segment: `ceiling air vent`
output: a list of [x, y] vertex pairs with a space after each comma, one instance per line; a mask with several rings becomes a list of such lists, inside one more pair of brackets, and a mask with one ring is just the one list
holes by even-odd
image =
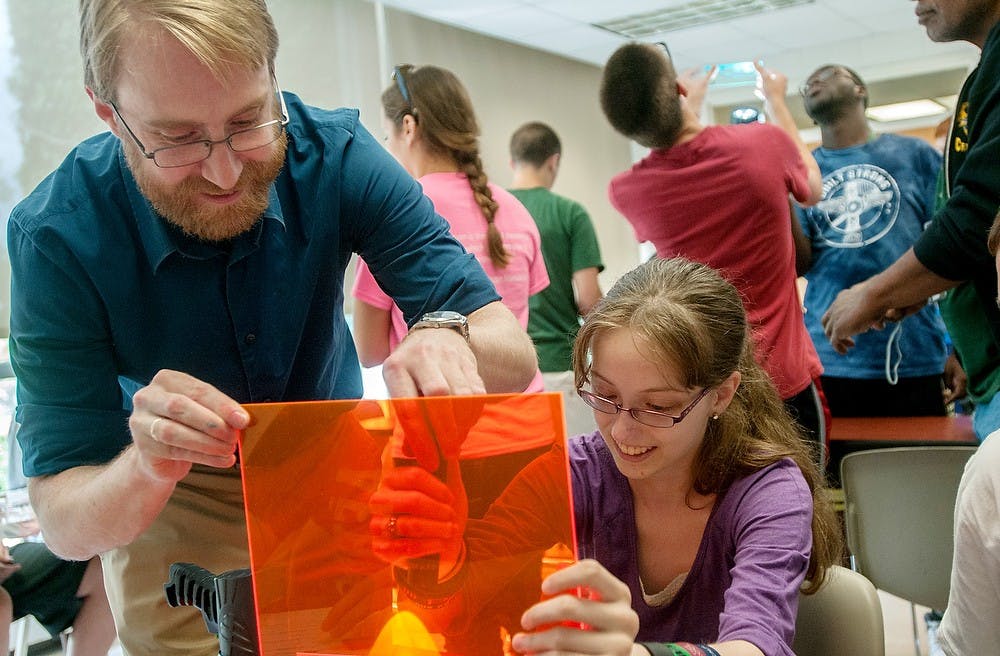
[[666, 8], [618, 18], [595, 24], [593, 26], [633, 39], [642, 39], [672, 31], [718, 22], [811, 3], [816, 0], [692, 0]]

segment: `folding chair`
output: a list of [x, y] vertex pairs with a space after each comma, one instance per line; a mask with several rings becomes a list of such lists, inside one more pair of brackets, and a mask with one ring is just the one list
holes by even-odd
[[959, 483], [966, 463], [977, 447], [945, 446], [938, 445], [867, 450], [849, 454], [842, 459], [840, 468], [845, 497], [845, 519], [848, 545], [855, 569], [865, 575], [877, 588], [910, 601], [916, 654], [920, 651], [915, 603], [942, 611], [947, 606], [953, 546], [954, 507]]
[[885, 639], [882, 610], [877, 592], [873, 584], [860, 573], [838, 566], [833, 566], [827, 573], [824, 585], [814, 594], [800, 596], [793, 651], [802, 656], [840, 656], [844, 654], [855, 656], [884, 656]]

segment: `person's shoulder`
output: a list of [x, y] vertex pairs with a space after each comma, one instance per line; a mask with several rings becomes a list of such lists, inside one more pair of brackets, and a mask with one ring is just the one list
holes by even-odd
[[10, 218], [26, 230], [52, 221], [53, 217], [66, 216], [67, 220], [82, 221], [87, 207], [95, 207], [100, 202], [113, 202], [117, 196], [124, 202], [124, 194], [119, 156], [118, 139], [109, 131], [89, 138], [71, 150], [57, 168], [42, 180], [13, 210]]
[[770, 498], [783, 499], [792, 503], [796, 498], [803, 499], [807, 497], [811, 500], [811, 493], [800, 468], [792, 459], [787, 457], [778, 460], [760, 469], [754, 471], [734, 481], [730, 489], [740, 496], [752, 496], [765, 495]]
[[930, 176], [936, 177], [943, 158], [939, 151], [923, 139], [911, 136], [888, 133], [883, 133], [871, 141], [867, 145], [871, 152], [878, 153], [897, 162], [903, 163], [915, 169], [922, 169]]
[[929, 143], [925, 140], [914, 136], [891, 133], [880, 133], [871, 143], [873, 144], [882, 145], [900, 149], [908, 149], [916, 151], [937, 153], [936, 149]]
[[[732, 128], [735, 134], [746, 134], [748, 138], [756, 140], [761, 139], [773, 140], [775, 139], [791, 143], [791, 139], [784, 129], [777, 125], [772, 123], [750, 123], [723, 127]], [[745, 127], [745, 131], [740, 129]]]
[[607, 446], [598, 430], [592, 433], [577, 435], [568, 439], [568, 451], [570, 460], [579, 462], [588, 461], [598, 461], [608, 453]]
[[716, 148], [751, 150], [758, 154], [774, 147], [778, 144], [792, 144], [790, 137], [778, 126], [768, 123], [749, 123], [745, 124], [730, 124], [705, 126], [696, 139], [704, 143], [710, 144]]
[[[996, 64], [1000, 59], [1000, 20], [990, 28], [981, 51], [980, 65], [989, 62]], [[999, 85], [1000, 81], [993, 81]]]
[[579, 202], [574, 199], [568, 197], [554, 192], [548, 191], [554, 201], [561, 205], [568, 210], [576, 212], [582, 212], [586, 213], [584, 206]]
[[648, 172], [654, 172], [663, 168], [670, 157], [670, 148], [652, 150], [628, 168], [614, 175], [609, 182], [609, 189], [613, 200], [616, 192], [633, 184], [643, 184], [642, 180]]
[[523, 209], [523, 205], [515, 194], [509, 190], [491, 181], [487, 183], [487, 184], [495, 200], [499, 203], [514, 203]]
[[[996, 496], [1000, 494], [1000, 429], [988, 436], [978, 447], [966, 466], [962, 482], [965, 498], [977, 497], [982, 500], [992, 499], [992, 503], [999, 503]], [[975, 490], [970, 495], [969, 490]]]
[[596, 490], [615, 489], [620, 485], [622, 480], [621, 475], [607, 446], [598, 430], [590, 433], [573, 436], [567, 440], [568, 459], [571, 472], [578, 484], [583, 486], [592, 492]]
[[1000, 430], [998, 430], [988, 436], [979, 446], [976, 453], [976, 457], [989, 462], [991, 467], [996, 467], [1000, 472]]
[[523, 203], [516, 196], [506, 189], [492, 182], [488, 182], [488, 186], [493, 196], [494, 201], [496, 201], [502, 212], [511, 218], [515, 218], [525, 226], [530, 226], [530, 232], [537, 232], [536, 225], [531, 213]]
[[285, 91], [284, 95], [289, 116], [288, 131], [293, 136], [313, 137], [326, 132], [342, 132], [345, 137], [353, 136], [361, 127], [359, 110], [345, 107], [329, 109], [309, 105], [302, 101], [296, 94]]

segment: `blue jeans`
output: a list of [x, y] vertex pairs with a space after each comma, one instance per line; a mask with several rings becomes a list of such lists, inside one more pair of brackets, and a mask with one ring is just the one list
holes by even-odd
[[973, 428], [976, 435], [981, 443], [990, 433], [1000, 429], [1000, 393], [994, 395], [989, 402], [976, 404], [973, 416]]

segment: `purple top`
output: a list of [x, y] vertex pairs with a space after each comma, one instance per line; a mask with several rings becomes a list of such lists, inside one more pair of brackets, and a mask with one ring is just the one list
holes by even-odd
[[812, 495], [799, 469], [791, 459], [784, 459], [734, 482], [718, 499], [709, 519], [696, 558], [681, 589], [669, 604], [654, 608], [645, 604], [639, 580], [635, 516], [631, 491], [628, 481], [619, 471], [599, 432], [570, 439], [569, 444], [577, 544], [580, 558], [594, 558], [629, 586], [640, 624], [637, 642], [687, 641], [699, 644], [741, 639], [754, 644], [769, 656], [794, 655], [791, 649], [800, 588], [807, 568], [811, 549]]

